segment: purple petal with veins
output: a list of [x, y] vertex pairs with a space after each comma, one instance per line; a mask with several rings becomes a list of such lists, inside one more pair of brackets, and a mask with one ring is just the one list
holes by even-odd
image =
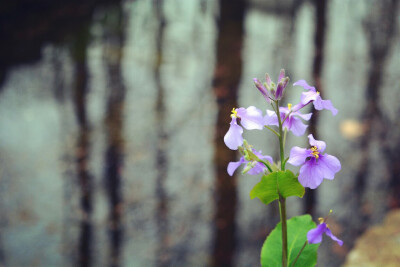
[[318, 159], [318, 164], [319, 172], [322, 173], [324, 178], [327, 179], [332, 180], [334, 179], [334, 175], [339, 171], [340, 171], [341, 167], [340, 161], [335, 157], [331, 155], [325, 154]]
[[322, 182], [324, 177], [323, 176], [323, 172], [322, 174], [316, 164], [316, 159], [313, 157], [311, 157], [310, 160], [306, 161], [302, 166], [300, 169], [298, 178], [299, 182], [304, 186], [302, 187], [307, 187], [313, 189], [317, 188]]
[[311, 157], [311, 153], [310, 150], [303, 148], [301, 148], [296, 146], [291, 149], [289, 158], [287, 162], [291, 164], [291, 165], [298, 166], [304, 163], [307, 158], [307, 157]]
[[288, 129], [289, 130], [296, 136], [302, 136], [305, 132], [308, 126], [309, 125], [304, 124], [300, 119], [296, 117], [291, 114], [286, 120], [283, 124], [283, 127]]

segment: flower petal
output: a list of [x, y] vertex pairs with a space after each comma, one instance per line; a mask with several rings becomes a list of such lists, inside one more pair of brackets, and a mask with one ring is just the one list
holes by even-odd
[[262, 111], [253, 106], [251, 106], [246, 109], [242, 108], [237, 108], [237, 113], [241, 120], [241, 125], [248, 130], [256, 129], [260, 129], [259, 130], [263, 129], [265, 124], [264, 119], [262, 113]]
[[323, 141], [315, 140], [312, 134], [309, 134], [308, 136], [309, 140], [309, 144], [312, 146], [316, 146], [317, 147], [319, 152], [322, 153], [323, 153], [326, 147], [326, 143]]
[[261, 150], [257, 152], [254, 148], [253, 150], [253, 153], [258, 157], [263, 160], [265, 160], [269, 161], [272, 165], [273, 161], [273, 160], [271, 156], [265, 155], [266, 156], [262, 155], [262, 151]]
[[307, 236], [307, 240], [309, 244], [321, 243], [323, 233], [326, 232], [327, 228], [326, 224], [325, 223], [321, 223], [315, 228], [308, 231]]
[[308, 126], [309, 125], [305, 125], [300, 119], [293, 116], [290, 116], [284, 123], [283, 127], [284, 126], [288, 128], [288, 130], [292, 131], [293, 134], [297, 136], [302, 136], [305, 132], [305, 131]]
[[339, 239], [335, 236], [334, 236], [329, 228], [327, 228], [325, 232], [325, 234], [331, 238], [331, 239], [335, 241], [341, 246], [343, 245], [343, 241]]
[[272, 164], [273, 164], [273, 160], [271, 156], [266, 155], [264, 156], [259, 156], [260, 159], [265, 160], [271, 163]]
[[302, 187], [307, 187], [311, 189], [314, 189], [318, 187], [322, 182], [324, 177], [317, 165], [316, 159], [312, 157], [312, 158], [305, 163], [300, 169], [298, 178], [299, 182], [304, 186]]
[[247, 172], [248, 174], [252, 175], [256, 175], [260, 173], [263, 173], [266, 169], [266, 168], [263, 163], [258, 162], [254, 167]]
[[301, 148], [296, 146], [292, 148], [290, 152], [290, 156], [287, 162], [291, 164], [291, 165], [298, 166], [304, 163], [307, 157], [310, 157], [311, 155], [310, 151], [304, 148]]
[[237, 118], [232, 118], [232, 120], [230, 124], [230, 127], [228, 131], [224, 137], [224, 141], [228, 148], [230, 148], [232, 150], [237, 150], [238, 146], [241, 146], [243, 143], [243, 139], [242, 135], [243, 131], [243, 128], [237, 124], [236, 119]]
[[308, 85], [308, 83], [304, 80], [300, 80], [296, 82], [292, 85], [295, 86], [302, 86], [304, 89], [314, 91], [312, 92], [316, 92], [316, 91], [315, 87]]
[[278, 118], [275, 112], [270, 110], [266, 110], [266, 115], [264, 117], [264, 125], [272, 125], [277, 126], [279, 125]]
[[339, 111], [335, 108], [330, 100], [321, 100], [323, 108], [331, 111], [333, 116], [335, 116], [338, 112]]
[[322, 100], [322, 99], [319, 95], [313, 103], [315, 109], [318, 110], [324, 110], [322, 109], [330, 110], [334, 116], [338, 113], [338, 110], [335, 108], [330, 100]]
[[299, 111], [301, 109], [306, 106], [307, 102], [306, 104], [302, 104], [300, 101], [300, 103], [295, 105], [295, 106], [292, 107], [292, 113]]
[[233, 175], [233, 174], [236, 170], [241, 164], [245, 163], [244, 157], [242, 156], [238, 162], [229, 162], [227, 169], [228, 174], [231, 176]]
[[336, 157], [326, 154], [323, 155], [320, 155], [320, 157], [318, 160], [318, 169], [319, 167], [321, 173], [323, 173], [323, 178], [329, 179], [330, 180], [334, 179], [334, 175], [341, 170], [341, 166], [340, 162]]
[[319, 94], [318, 94], [314, 101], [313, 102], [314, 108], [317, 110], [323, 110], [322, 98], [321, 98]]
[[301, 97], [300, 101], [303, 105], [307, 105], [309, 103], [313, 101], [315, 101], [320, 97], [318, 93], [310, 90], [311, 91], [305, 92], [304, 91], [301, 95]]
[[310, 120], [310, 119], [312, 115], [312, 113], [303, 114], [299, 112], [294, 111], [293, 113], [292, 111], [292, 116], [297, 116], [307, 121]]

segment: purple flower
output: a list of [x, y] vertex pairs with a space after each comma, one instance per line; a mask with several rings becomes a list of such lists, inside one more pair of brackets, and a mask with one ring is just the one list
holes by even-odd
[[243, 132], [243, 128], [237, 124], [237, 118], [239, 118], [241, 124], [244, 128], [248, 130], [257, 129], [262, 130], [265, 124], [263, 116], [261, 111], [253, 106], [251, 106], [246, 109], [244, 108], [232, 109], [232, 115], [231, 113], [232, 120], [230, 124], [230, 128], [224, 137], [224, 141], [228, 148], [233, 150], [237, 150], [237, 148], [243, 144], [243, 138], [242, 136]]
[[315, 109], [320, 110], [326, 109], [331, 111], [333, 115], [337, 115], [338, 111], [332, 104], [333, 103], [329, 100], [322, 100], [322, 99], [319, 92], [318, 91], [317, 92], [315, 87], [308, 85], [306, 81], [304, 80], [299, 80], [292, 85], [297, 86], [301, 86], [305, 89], [309, 91], [307, 92], [303, 92], [301, 96], [301, 103], [303, 107], [307, 105], [311, 102], [313, 103]]
[[[303, 114], [292, 108], [291, 104], [288, 104], [288, 108], [282, 107], [279, 108], [282, 122], [288, 114], [288, 118], [283, 122], [283, 127], [290, 131], [292, 131], [294, 135], [299, 136], [304, 135], [305, 131], [308, 126], [303, 123], [301, 119], [308, 121], [311, 117], [313, 113]], [[267, 113], [265, 117], [265, 121], [266, 125], [272, 125], [279, 126], [278, 118], [275, 112], [267, 109]]]
[[[247, 161], [243, 155], [238, 162], [231, 162], [228, 164], [227, 171], [230, 176], [234, 175], [233, 174], [240, 165], [245, 164], [249, 166], [249, 162], [251, 164], [250, 166], [251, 168], [247, 173], [251, 175], [256, 175], [260, 173], [262, 173], [267, 169], [263, 163], [255, 161]], [[252, 149], [252, 152], [260, 159], [269, 161], [272, 165], [273, 161], [272, 157], [266, 155], [266, 156], [262, 155], [260, 150], [258, 153], [255, 149]]]
[[330, 180], [334, 179], [334, 175], [341, 169], [341, 165], [339, 161], [336, 157], [326, 154], [321, 154], [325, 151], [326, 146], [325, 142], [321, 141], [315, 140], [312, 134], [308, 135], [310, 147], [310, 149], [301, 148], [296, 146], [291, 149], [289, 158], [288, 163], [297, 166], [302, 165], [299, 172], [298, 180], [304, 187], [308, 187], [314, 189], [318, 187], [322, 182], [324, 178]]
[[283, 94], [284, 91], [287, 86], [289, 79], [288, 77], [284, 77], [285, 75], [285, 70], [281, 69], [278, 79], [278, 83], [275, 91], [275, 84], [272, 82], [270, 77], [268, 73], [266, 75], [266, 82], [263, 84], [256, 78], [253, 79], [255, 85], [262, 94], [269, 104], [272, 100], [279, 100], [282, 98]]
[[320, 243], [322, 240], [322, 236], [324, 233], [328, 236], [333, 240], [335, 241], [341, 246], [343, 245], [343, 241], [334, 236], [328, 226], [325, 222], [320, 223], [315, 229], [311, 229], [307, 234], [307, 240], [309, 244], [311, 244]]

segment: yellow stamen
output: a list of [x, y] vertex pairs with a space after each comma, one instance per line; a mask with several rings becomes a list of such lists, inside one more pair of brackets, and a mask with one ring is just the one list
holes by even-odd
[[317, 159], [319, 159], [319, 152], [317, 147], [316, 146], [312, 146], [314, 147], [311, 147], [311, 152], [312, 150], [311, 154]]
[[[320, 223], [325, 223], [330, 215], [331, 214], [333, 213], [332, 209], [331, 209], [328, 214], [325, 218], [321, 218], [323, 217], [318, 218], [319, 223], [322, 224]], [[327, 224], [326, 225], [329, 229], [329, 224]]]
[[292, 106], [292, 104], [290, 103], [288, 103], [288, 109], [291, 110]]
[[317, 91], [317, 94], [320, 95], [320, 93], [321, 92]]
[[238, 116], [237, 115], [237, 111], [234, 107], [231, 112], [232, 112], [231, 117], [233, 118], [237, 118]]

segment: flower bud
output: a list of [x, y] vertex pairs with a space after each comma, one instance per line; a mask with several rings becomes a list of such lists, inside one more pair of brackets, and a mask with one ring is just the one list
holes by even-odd
[[283, 94], [284, 91], [287, 86], [288, 82], [289, 82], [289, 78], [287, 77], [285, 78], [283, 78], [279, 81], [276, 92], [275, 97], [276, 100], [280, 100], [282, 98]]
[[255, 167], [255, 165], [259, 162], [255, 161], [250, 161], [252, 162], [248, 162], [245, 168], [243, 169], [242, 174], [244, 174], [251, 170], [251, 169]]

